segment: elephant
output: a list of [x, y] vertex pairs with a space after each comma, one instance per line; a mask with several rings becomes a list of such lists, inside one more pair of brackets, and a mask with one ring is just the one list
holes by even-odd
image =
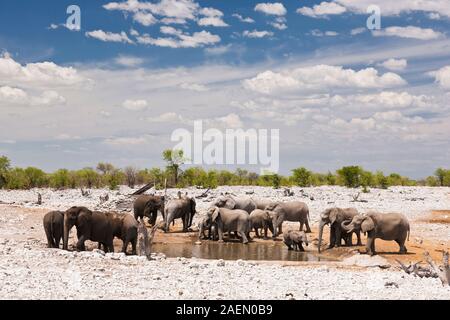
[[85, 251], [85, 241], [89, 240], [103, 244], [105, 247], [105, 252], [109, 251], [114, 252], [113, 241], [113, 226], [111, 216], [104, 213], [90, 210], [85, 207], [78, 207], [74, 206], [66, 211], [64, 215], [64, 234], [63, 249], [68, 250], [68, 241], [69, 233], [72, 227], [76, 225], [78, 241], [76, 246], [78, 251]]
[[[352, 246], [352, 233], [348, 234], [343, 230], [341, 225], [343, 221], [348, 221], [352, 220], [354, 216], [358, 215], [358, 211], [354, 208], [330, 208], [326, 210], [321, 214], [319, 229], [319, 233], [318, 252], [321, 253], [321, 248], [324, 225], [330, 224], [330, 237], [329, 248], [340, 247], [343, 238], [347, 246]], [[361, 245], [361, 236], [359, 230], [355, 230], [357, 237], [357, 245]]]
[[273, 235], [274, 231], [274, 230], [272, 222], [272, 218], [269, 211], [259, 210], [261, 209], [255, 209], [249, 216], [251, 224], [251, 227], [255, 232], [256, 237], [260, 238], [260, 236], [258, 230], [260, 228], [264, 229], [264, 239], [268, 239], [268, 230], [269, 228], [271, 232]]
[[407, 249], [405, 246], [405, 242], [407, 238], [409, 239], [410, 227], [408, 219], [402, 213], [387, 213], [369, 212], [365, 214], [354, 216], [350, 222], [342, 222], [342, 227], [348, 234], [356, 230], [360, 230], [364, 233], [367, 233], [367, 237], [366, 250], [368, 255], [376, 255], [375, 246], [375, 239], [379, 238], [379, 239], [391, 241], [396, 241], [400, 248], [400, 253], [407, 254]]
[[136, 220], [145, 218], [144, 216], [149, 218], [149, 222], [152, 226], [156, 224], [158, 210], [160, 211], [164, 220], [164, 214], [165, 196], [144, 195], [140, 195], [134, 202], [133, 207], [134, 212], [134, 216]]
[[181, 218], [183, 223], [183, 232], [187, 232], [189, 227], [192, 225], [192, 221], [194, 216], [196, 212], [196, 204], [195, 199], [185, 196], [178, 199], [174, 199], [169, 201], [165, 207], [165, 232], [168, 232], [170, 224], [176, 219]]
[[264, 210], [266, 207], [270, 205], [276, 203], [270, 200], [264, 199], [252, 199], [254, 202], [256, 206], [256, 209]]
[[288, 230], [290, 231], [284, 233], [283, 236], [285, 245], [288, 247], [288, 250], [302, 251], [303, 252], [305, 251], [302, 245], [304, 243], [307, 247], [308, 245], [308, 241], [306, 233], [304, 231], [300, 231]]
[[122, 214], [113, 212], [105, 214], [111, 217], [113, 232], [113, 236], [118, 238], [123, 241], [122, 252], [127, 254], [127, 247], [130, 242], [132, 246], [132, 255], [136, 255], [137, 253], [136, 249], [138, 237], [138, 223], [136, 219], [132, 215], [128, 214]]
[[249, 198], [241, 197], [243, 198], [234, 197], [227, 195], [226, 196], [222, 196], [217, 199], [213, 204], [213, 206], [216, 206], [220, 208], [225, 208], [233, 210], [234, 209], [238, 209], [246, 211], [249, 214], [254, 210], [256, 209], [256, 205], [253, 199]]
[[63, 236], [64, 232], [64, 213], [60, 211], [53, 211], [46, 214], [43, 219], [43, 224], [47, 239], [47, 248], [59, 248], [60, 242]]
[[270, 205], [265, 208], [265, 211], [272, 211], [272, 220], [274, 231], [273, 238], [277, 238], [278, 234], [282, 233], [282, 223], [285, 221], [296, 221], [300, 222], [300, 231], [304, 230], [303, 229], [303, 225], [307, 226], [306, 227], [306, 233], [312, 233], [309, 224], [309, 209], [307, 205], [303, 202], [297, 201], [293, 201], [289, 202], [278, 202]]
[[209, 219], [209, 223], [216, 223], [217, 227], [219, 242], [223, 242], [223, 236], [224, 232], [237, 232], [240, 237], [241, 237], [243, 244], [247, 244], [250, 238], [249, 233], [251, 229], [251, 224], [250, 220], [249, 215], [246, 211], [238, 209], [233, 210], [225, 208], [221, 208], [214, 206], [209, 209], [207, 213], [207, 219]]
[[[206, 239], [215, 241], [217, 238], [217, 224], [215, 223], [210, 222], [210, 219], [206, 216], [198, 223], [199, 233], [199, 240], [203, 240]], [[208, 235], [206, 237], [205, 235], [205, 231], [208, 231]]]

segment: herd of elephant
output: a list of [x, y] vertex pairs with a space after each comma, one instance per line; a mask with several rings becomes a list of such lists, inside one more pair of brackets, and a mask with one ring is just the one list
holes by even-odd
[[[192, 226], [193, 218], [196, 213], [196, 202], [194, 198], [178, 193], [178, 198], [166, 201], [165, 196], [141, 195], [135, 200], [133, 206], [134, 215], [111, 212], [92, 211], [85, 207], [72, 207], [65, 212], [53, 211], [46, 214], [43, 222], [49, 248], [58, 248], [63, 237], [63, 249], [67, 251], [69, 232], [75, 225], [78, 239], [76, 246], [77, 250], [84, 251], [86, 239], [97, 243], [106, 252], [114, 252], [113, 239], [117, 237], [123, 241], [122, 252], [126, 253], [130, 243], [135, 256], [138, 236], [138, 221], [148, 217], [150, 225], [155, 225], [159, 211], [164, 219], [163, 227], [165, 232], [169, 232], [171, 224], [174, 224], [176, 219], [181, 219], [184, 232], [190, 232]], [[198, 225], [199, 240], [209, 239], [215, 241], [224, 242], [224, 235], [237, 237], [245, 244], [251, 240], [250, 231], [259, 239], [264, 231], [264, 239], [268, 239], [268, 229], [275, 240], [282, 233], [284, 241], [289, 250], [304, 251], [303, 244], [308, 245], [307, 233], [311, 233], [308, 204], [300, 201], [276, 202], [265, 200], [223, 195], [214, 201]], [[318, 252], [321, 252], [324, 225], [330, 225], [329, 249], [341, 246], [343, 241], [346, 246], [352, 246], [353, 232], [357, 237], [357, 245], [361, 245], [361, 232], [367, 235], [366, 250], [369, 255], [375, 255], [375, 239], [396, 241], [400, 248], [400, 253], [406, 253], [405, 241], [409, 236], [410, 228], [408, 220], [403, 214], [370, 212], [361, 215], [355, 208], [338, 208], [334, 207], [321, 212], [319, 226]], [[283, 233], [282, 227], [284, 221], [300, 223], [299, 230], [290, 230]]]

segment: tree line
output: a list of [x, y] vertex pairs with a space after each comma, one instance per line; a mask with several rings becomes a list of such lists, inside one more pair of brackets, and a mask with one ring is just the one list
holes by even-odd
[[233, 186], [237, 185], [250, 186], [269, 186], [274, 188], [296, 186], [304, 187], [328, 185], [337, 185], [363, 189], [368, 192], [370, 188], [387, 188], [391, 186], [450, 186], [450, 169], [438, 168], [433, 175], [421, 180], [414, 180], [396, 173], [385, 175], [382, 171], [370, 172], [359, 166], [346, 166], [333, 172], [317, 173], [302, 167], [294, 169], [289, 177], [276, 174], [259, 174], [243, 169], [238, 169], [233, 172], [226, 170], [206, 170], [200, 167], [190, 167], [182, 170], [185, 159], [182, 151], [165, 150], [162, 157], [166, 162], [165, 168], [138, 169], [134, 167], [117, 168], [109, 163], [98, 163], [94, 169], [90, 167], [77, 170], [60, 169], [52, 173], [48, 173], [36, 167], [21, 168], [12, 166], [10, 161], [6, 156], [0, 157], [0, 188], [14, 190], [48, 187], [57, 189], [80, 188], [105, 188], [116, 189], [120, 185], [127, 185], [132, 188], [136, 186], [149, 183], [154, 184], [157, 189], [161, 189], [165, 187], [180, 187], [199, 186], [205, 188], [215, 188], [219, 186]]

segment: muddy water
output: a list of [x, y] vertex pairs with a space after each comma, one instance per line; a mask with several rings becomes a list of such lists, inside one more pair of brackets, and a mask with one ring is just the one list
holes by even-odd
[[201, 245], [193, 243], [154, 243], [151, 251], [164, 253], [168, 257], [177, 257], [209, 259], [237, 260], [240, 259], [245, 260], [288, 261], [329, 261], [329, 259], [317, 256], [316, 252], [312, 251], [302, 252], [288, 251], [286, 246], [280, 242], [266, 242], [252, 243], [245, 245], [238, 243], [229, 242], [221, 243], [210, 241], [203, 241]]

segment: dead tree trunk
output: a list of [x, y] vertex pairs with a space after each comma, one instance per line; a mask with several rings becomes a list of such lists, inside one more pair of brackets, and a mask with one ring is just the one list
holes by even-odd
[[42, 205], [42, 197], [41, 193], [38, 193], [38, 198], [37, 203], [38, 205]]
[[139, 256], [146, 256], [148, 260], [151, 260], [151, 249], [153, 241], [154, 236], [159, 225], [157, 222], [150, 230], [150, 234], [148, 231], [142, 219], [139, 223], [138, 230], [138, 252]]
[[449, 254], [446, 250], [443, 253], [443, 271], [439, 268], [431, 258], [431, 257], [428, 252], [425, 252], [424, 255], [427, 261], [427, 262], [433, 270], [437, 275], [443, 284], [444, 285], [449, 285], [450, 283], [450, 277], [449, 258]]

